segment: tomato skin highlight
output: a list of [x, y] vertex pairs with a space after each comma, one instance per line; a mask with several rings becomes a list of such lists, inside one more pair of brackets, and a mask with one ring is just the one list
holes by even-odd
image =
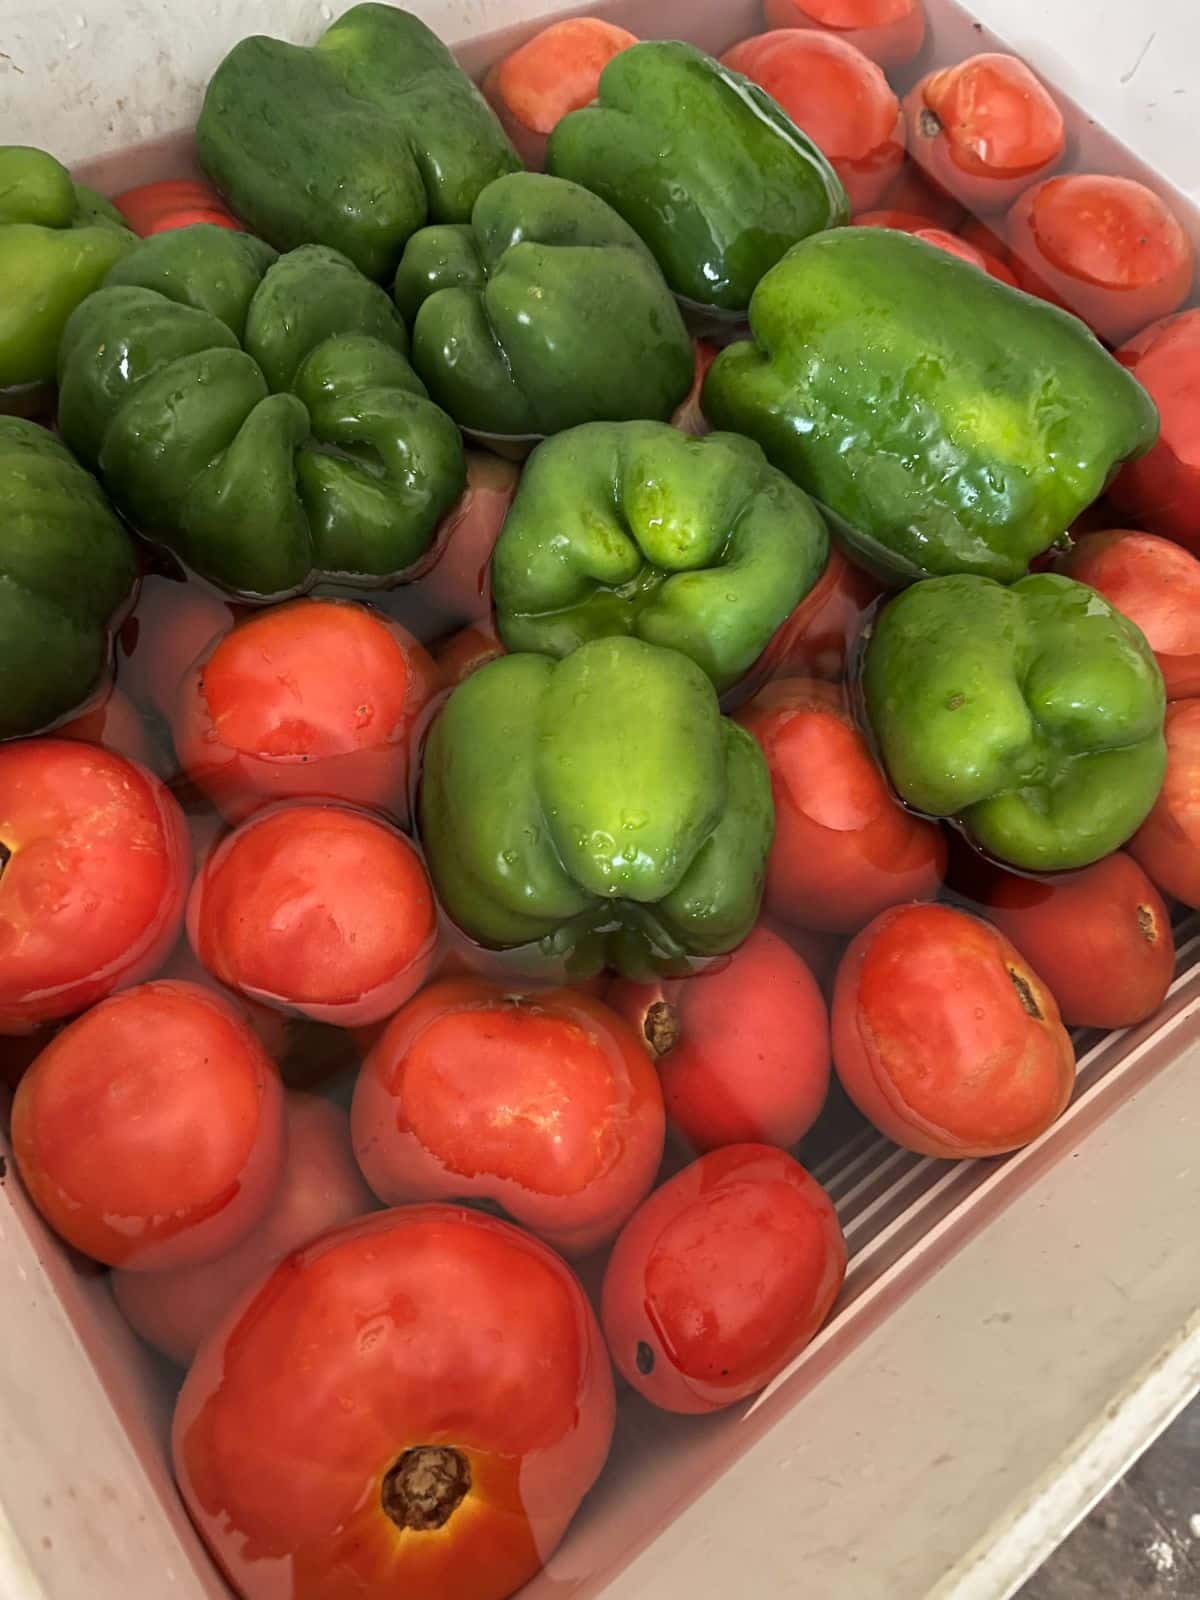
[[0, 1033], [24, 1033], [44, 1022], [70, 1016], [110, 994], [150, 976], [164, 960], [178, 936], [192, 865], [187, 825], [177, 802], [154, 775], [115, 753], [69, 739], [41, 738], [0, 745]]
[[705, 1154], [657, 1189], [638, 1210], [617, 1239], [603, 1279], [601, 1317], [612, 1357], [622, 1375], [645, 1399], [668, 1411], [697, 1414], [718, 1410], [762, 1389], [800, 1353], [827, 1319], [845, 1276], [846, 1248], [834, 1208], [823, 1188], [790, 1156], [774, 1147], [739, 1143]]
[[1153, 810], [1126, 848], [1155, 884], [1164, 893], [1193, 908], [1200, 908], [1200, 697], [1177, 701], [1167, 706], [1165, 727], [1168, 755], [1165, 783]]
[[850, 43], [885, 69], [902, 66], [918, 53], [924, 41], [926, 27], [923, 0], [764, 0], [765, 19], [769, 28], [805, 28], [826, 31]]
[[512, 1219], [569, 1256], [582, 1255], [610, 1241], [651, 1187], [661, 1162], [665, 1118], [658, 1077], [632, 1027], [604, 1003], [565, 988], [525, 995], [479, 978], [461, 978], [432, 983], [400, 1010], [366, 1060], [357, 1082], [351, 1114], [355, 1154], [371, 1187], [384, 1203], [483, 1198], [498, 1202]]
[[[379, 1213], [337, 1229], [287, 1258], [234, 1317], [203, 1345], [178, 1398], [173, 1427], [174, 1468], [189, 1511], [216, 1560], [243, 1600], [345, 1600], [393, 1600], [402, 1593], [426, 1600], [504, 1600], [535, 1574], [552, 1553], [607, 1457], [615, 1415], [612, 1372], [595, 1317], [572, 1271], [541, 1242], [503, 1222], [462, 1208], [426, 1204]], [[406, 1452], [432, 1447], [470, 1472], [465, 1494], [443, 1498], [441, 1528], [400, 1530], [383, 1503]]]
[[161, 232], [202, 223], [215, 225], [235, 231], [244, 231], [241, 224], [227, 208], [214, 188], [201, 179], [169, 179], [149, 183], [130, 189], [115, 197], [113, 203], [122, 214], [133, 232], [144, 238]]
[[1159, 441], [1144, 457], [1126, 464], [1109, 490], [1115, 504], [1147, 524], [1151, 530], [1173, 540], [1200, 557], [1200, 309], [1191, 309], [1153, 323], [1115, 353], [1149, 393], [1160, 411], [1161, 429]]
[[544, 166], [547, 137], [564, 115], [589, 104], [597, 95], [600, 75], [610, 59], [639, 40], [630, 31], [595, 17], [571, 17], [549, 25], [489, 70], [481, 89], [527, 168], [539, 172]]
[[13, 1151], [23, 1180], [42, 1215], [69, 1243], [98, 1261], [146, 1272], [209, 1260], [230, 1248], [258, 1223], [278, 1182], [283, 1163], [282, 1092], [274, 1065], [235, 1008], [219, 996], [189, 984], [166, 981], [144, 984], [103, 1001], [55, 1036], [18, 1085], [13, 1107]]
[[964, 912], [942, 904], [901, 906], [882, 913], [851, 942], [838, 972], [832, 1014], [834, 1065], [842, 1085], [863, 1114], [894, 1142], [922, 1154], [951, 1158], [996, 1155], [1021, 1147], [1045, 1131], [1066, 1107], [1074, 1087], [1075, 1057], [1052, 993], [1015, 948], [994, 926]]

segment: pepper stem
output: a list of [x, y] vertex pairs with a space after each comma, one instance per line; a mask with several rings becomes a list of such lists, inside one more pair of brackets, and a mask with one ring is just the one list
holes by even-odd
[[430, 1531], [444, 1527], [472, 1486], [468, 1459], [457, 1449], [441, 1446], [419, 1446], [405, 1451], [383, 1478], [381, 1489], [382, 1509], [398, 1528], [416, 1531]]

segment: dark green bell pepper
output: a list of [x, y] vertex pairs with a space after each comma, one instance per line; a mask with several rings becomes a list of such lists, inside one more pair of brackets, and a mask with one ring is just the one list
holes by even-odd
[[686, 657], [628, 636], [591, 641], [560, 662], [535, 654], [508, 655], [483, 666], [454, 691], [433, 725], [426, 748], [420, 803], [420, 832], [439, 899], [455, 922], [476, 941], [493, 948], [531, 946], [530, 960], [552, 953], [563, 956], [576, 973], [610, 964], [633, 975], [657, 968], [683, 970], [696, 958], [727, 952], [747, 935], [757, 916], [774, 819], [768, 769], [752, 738], [719, 714], [715, 692], [702, 671]]
[[581, 187], [543, 174], [521, 173], [499, 179], [480, 194], [469, 224], [426, 228], [409, 240], [395, 280], [396, 302], [413, 326], [413, 363], [435, 398], [464, 427], [486, 433], [515, 435], [548, 434], [588, 421], [668, 417], [691, 387], [693, 352], [683, 320], [651, 254], [631, 228], [605, 203]]
[[799, 239], [848, 220], [849, 204], [842, 184], [825, 156], [763, 89], [686, 43], [648, 40], [614, 56], [600, 75], [598, 103], [566, 115], [550, 135], [546, 170], [584, 185], [610, 203], [649, 244], [675, 292], [704, 306], [744, 311], [757, 282]]
[[662, 422], [586, 424], [541, 443], [529, 459], [492, 558], [492, 586], [500, 635], [510, 651], [530, 650], [561, 657], [593, 638], [626, 633], [680, 651], [702, 666], [720, 692], [739, 680], [823, 571], [829, 549], [825, 523], [809, 498], [769, 464], [756, 444], [732, 434], [712, 434], [697, 440]]
[[407, 331], [385, 291], [332, 249], [307, 245], [282, 257], [253, 237], [204, 224], [151, 237], [116, 266], [104, 288], [81, 304], [62, 339], [59, 420], [64, 437], [84, 462], [95, 468], [118, 505], [142, 533], [167, 545], [191, 568], [225, 588], [258, 598], [294, 593], [327, 576], [369, 586], [400, 579], [428, 548], [440, 520], [465, 486], [465, 455], [456, 425], [430, 399], [406, 360]]
[[987, 853], [1020, 868], [1041, 872], [1083, 867], [1116, 849], [1138, 828], [1155, 802], [1165, 774], [1164, 686], [1156, 661], [1140, 631], [1093, 589], [1057, 574], [1035, 574], [1005, 588], [990, 580], [960, 574], [915, 584], [889, 603], [876, 624], [866, 650], [862, 684], [867, 715], [888, 773], [902, 800], [932, 816], [957, 817]]
[[26, 146], [0, 146], [0, 389], [53, 381], [59, 340], [68, 317], [80, 301], [98, 287], [113, 264], [136, 244], [135, 236], [113, 218], [110, 206], [92, 191], [73, 184], [68, 171], [49, 154]]
[[51, 433], [30, 421], [0, 416], [0, 739], [30, 734], [49, 726], [82, 704], [98, 685], [108, 659], [111, 626], [133, 590], [138, 567], [131, 539], [94, 480]]
[[1146, 452], [1157, 436], [1157, 412], [1147, 394], [1074, 316], [998, 282], [970, 264], [896, 230], [847, 227], [802, 242], [759, 284], [750, 307], [753, 341], [731, 345], [713, 362], [702, 392], [703, 411], [715, 426], [748, 434], [762, 445], [770, 459], [833, 513], [836, 531], [882, 576], [904, 578], [964, 571], [1011, 582], [1099, 496], [1120, 462]]
[[242, 39], [222, 62], [209, 85], [197, 127], [197, 149], [203, 166], [237, 212], [255, 231], [283, 250], [313, 241], [338, 249], [367, 275], [381, 280], [392, 274], [408, 237], [426, 222], [465, 222], [480, 191], [496, 177], [520, 169], [519, 161], [489, 106], [440, 40], [414, 15], [387, 5], [367, 3], [350, 8], [311, 49], [260, 36]]

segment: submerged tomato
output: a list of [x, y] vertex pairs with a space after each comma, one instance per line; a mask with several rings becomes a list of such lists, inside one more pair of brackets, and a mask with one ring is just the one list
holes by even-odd
[[596, 17], [569, 17], [543, 29], [488, 71], [481, 88], [525, 165], [532, 170], [542, 170], [548, 136], [565, 115], [596, 100], [601, 71], [616, 54], [638, 42], [636, 34]]
[[677, 408], [670, 419], [673, 426], [694, 437], [701, 437], [712, 431], [702, 411], [701, 394], [708, 371], [719, 352], [717, 346], [706, 340], [694, 338], [692, 342], [694, 360], [692, 385], [687, 395]]
[[211, 224], [239, 232], [242, 226], [226, 207], [215, 189], [201, 179], [169, 179], [149, 183], [130, 189], [115, 197], [113, 202], [134, 232], [142, 237], [197, 224]]
[[1173, 539], [1200, 557], [1200, 309], [1192, 309], [1154, 323], [1117, 351], [1117, 357], [1149, 392], [1160, 414], [1160, 439], [1149, 453], [1124, 467], [1110, 489], [1115, 504], [1144, 521], [1154, 531]]
[[156, 777], [114, 753], [67, 739], [46, 738], [0, 745], [0, 1033], [24, 1033], [39, 1023], [77, 1013], [101, 998], [154, 973], [178, 937], [191, 867], [187, 827], [179, 806]]
[[1200, 698], [1177, 701], [1167, 707], [1165, 727], [1168, 756], [1164, 786], [1148, 818], [1126, 847], [1161, 891], [1191, 907], [1200, 909]]
[[893, 211], [866, 212], [855, 218], [855, 226], [870, 226], [891, 228], [903, 231], [976, 267], [1012, 287], [1018, 287], [1016, 277], [1005, 261], [998, 256], [977, 246], [961, 236], [928, 224], [924, 219]]
[[185, 673], [214, 640], [234, 624], [236, 609], [200, 584], [149, 573], [142, 579], [135, 610], [126, 620], [117, 637], [117, 677], [119, 686], [139, 708], [152, 708], [170, 722], [175, 714], [178, 695]]
[[490, 617], [479, 622], [468, 625], [437, 644], [433, 652], [441, 688], [448, 690], [454, 688], [482, 666], [507, 652], [496, 631], [494, 619]]
[[196, 986], [168, 981], [145, 984], [102, 1002], [57, 1035], [23, 1076], [13, 1102], [12, 1147], [23, 1180], [42, 1215], [70, 1244], [99, 1261], [142, 1271], [172, 1268], [213, 1258], [232, 1247], [261, 1218], [278, 1181], [283, 1161], [282, 1092], [275, 1067], [248, 1026], [229, 1002]]
[[178, 1398], [172, 1434], [175, 1471], [191, 1515], [224, 1572], [244, 1600], [397, 1600], [504, 1600], [535, 1574], [554, 1551], [609, 1452], [614, 1412], [613, 1380], [599, 1327], [577, 1279], [546, 1245], [502, 1221], [451, 1206], [429, 1205], [386, 1211], [330, 1233], [282, 1263], [235, 1319], [202, 1347]]
[[845, 676], [847, 662], [866, 612], [882, 592], [881, 586], [831, 543], [827, 564], [819, 580], [775, 632], [747, 678], [751, 684], [782, 676], [805, 675], [837, 682]]
[[438, 613], [443, 625], [451, 628], [491, 617], [490, 558], [521, 476], [519, 466], [483, 451], [467, 452], [467, 487], [440, 525], [432, 547], [410, 588], [426, 608]]
[[887, 910], [852, 940], [839, 970], [832, 1015], [834, 1063], [842, 1085], [863, 1114], [893, 1141], [920, 1153], [951, 1158], [1000, 1154], [1029, 1142], [1047, 1129], [1068, 1104], [1074, 1084], [1074, 1053], [1051, 991], [1002, 933], [976, 917], [944, 905], [914, 905]]
[[831, 32], [850, 43], [884, 68], [898, 67], [912, 59], [920, 50], [925, 34], [924, 0], [765, 0], [764, 15], [770, 28], [808, 28]]
[[355, 1151], [367, 1181], [384, 1202], [483, 1198], [500, 1204], [508, 1215], [568, 1255], [584, 1254], [610, 1241], [651, 1186], [661, 1161], [664, 1137], [663, 1093], [646, 1052], [628, 1024], [605, 1004], [565, 988], [525, 996], [478, 978], [456, 978], [430, 985], [401, 1009], [367, 1059], [357, 1082], [351, 1116]]
[[623, 1376], [646, 1399], [669, 1412], [700, 1413], [720, 1409], [760, 1390], [798, 1355], [827, 1319], [845, 1275], [846, 1248], [834, 1207], [824, 1189], [786, 1152], [758, 1144], [739, 1144], [706, 1154], [656, 1190], [634, 1215], [614, 1245], [602, 1286], [602, 1321], [612, 1357]]
[[900, 174], [878, 203], [889, 210], [925, 219], [925, 225], [953, 231], [964, 222], [964, 209], [952, 196], [936, 189], [926, 180], [917, 164], [908, 156], [905, 161]]

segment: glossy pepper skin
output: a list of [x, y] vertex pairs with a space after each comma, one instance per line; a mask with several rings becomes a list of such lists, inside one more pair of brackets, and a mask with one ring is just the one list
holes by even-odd
[[465, 428], [495, 434], [548, 434], [589, 421], [668, 417], [690, 388], [693, 366], [692, 348], [680, 313], [649, 250], [615, 211], [584, 188], [544, 174], [522, 173], [498, 179], [479, 196], [468, 224], [426, 227], [409, 241], [395, 279], [395, 301], [413, 328], [413, 362], [434, 397]]
[[111, 624], [131, 594], [138, 573], [132, 541], [94, 480], [51, 433], [30, 421], [0, 416], [0, 740], [29, 734], [48, 726], [85, 701], [98, 684], [108, 660]]
[[907, 578], [963, 572], [1012, 582], [1102, 491], [1119, 463], [1148, 451], [1158, 434], [1156, 407], [1076, 318], [1001, 284], [968, 263], [895, 230], [847, 227], [805, 241], [761, 281], [749, 311], [754, 340], [731, 345], [714, 361], [703, 390], [703, 410], [713, 425], [755, 437], [772, 461], [834, 514], [834, 525], [864, 561], [885, 576]]
[[560, 658], [591, 638], [627, 634], [680, 651], [700, 665], [720, 692], [737, 681], [761, 653], [774, 633], [820, 577], [830, 548], [822, 517], [807, 496], [767, 462], [758, 446], [736, 435], [714, 434], [695, 439], [664, 423], [628, 422], [581, 426], [540, 444], [529, 459], [493, 555], [492, 578], [499, 632], [509, 651], [538, 651]]
[[850, 207], [843, 187], [829, 161], [763, 89], [690, 45], [679, 41], [646, 41], [615, 55], [601, 74], [597, 104], [568, 114], [551, 133], [546, 170], [584, 185], [606, 200], [645, 238], [675, 293], [706, 307], [744, 310], [758, 281], [799, 239], [847, 221]]
[[197, 147], [202, 165], [236, 211], [256, 232], [284, 251], [309, 242], [337, 248], [367, 275], [381, 280], [393, 273], [408, 236], [427, 222], [465, 222], [480, 191], [497, 176], [520, 169], [520, 162], [491, 109], [439, 39], [413, 14], [387, 5], [368, 3], [352, 7], [309, 49], [262, 36], [242, 39], [225, 58], [210, 81], [197, 127]]
[[305, 246], [282, 257], [252, 236], [204, 224], [152, 236], [118, 264], [104, 287], [80, 306], [67, 325], [60, 354], [60, 428], [76, 455], [97, 471], [116, 503], [140, 532], [169, 546], [188, 566], [226, 589], [260, 599], [297, 593], [327, 574], [367, 586], [398, 579], [422, 554], [465, 483], [465, 458], [457, 428], [429, 399], [406, 359], [407, 332], [384, 290], [361, 275], [345, 257], [321, 246]]
[[99, 286], [111, 266], [137, 242], [116, 212], [95, 192], [74, 184], [65, 168], [45, 151], [23, 146], [0, 146], [0, 389], [54, 381], [58, 342], [68, 317], [81, 300]]
[[634, 977], [661, 970], [686, 971], [694, 958], [728, 952], [747, 935], [757, 915], [775, 816], [765, 762], [749, 734], [719, 715], [716, 693], [700, 668], [684, 656], [628, 636], [590, 641], [560, 662], [532, 653], [505, 656], [480, 668], [452, 693], [428, 736], [420, 804], [420, 834], [437, 894], [450, 916], [470, 937], [493, 949], [541, 943], [541, 954], [559, 954], [579, 977], [608, 964]]
[[1084, 867], [1117, 849], [1143, 822], [1162, 786], [1166, 757], [1163, 729], [1165, 698], [1162, 676], [1141, 632], [1094, 589], [1056, 574], [1035, 574], [1007, 587], [973, 576], [951, 576], [916, 584], [892, 601], [881, 614], [865, 652], [862, 686], [866, 711], [886, 769], [901, 798], [916, 810], [935, 816], [957, 817], [980, 847], [999, 860], [1034, 872]]

